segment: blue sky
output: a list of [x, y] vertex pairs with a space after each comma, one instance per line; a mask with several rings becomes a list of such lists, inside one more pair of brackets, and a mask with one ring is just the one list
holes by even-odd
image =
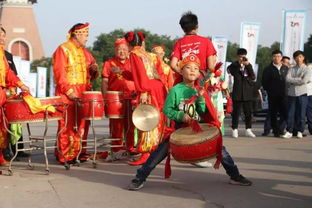
[[282, 21], [282, 11], [289, 9], [307, 9], [305, 41], [312, 32], [312, 0], [191, 0], [117, 0], [113, 1], [103, 0], [38, 0], [38, 4], [34, 4], [34, 10], [43, 43], [46, 56], [51, 56], [53, 52], [59, 44], [65, 41], [66, 33], [71, 26], [79, 22], [90, 22], [90, 37], [88, 45], [92, 45], [97, 36], [102, 33], [107, 33], [115, 29], [131, 30], [135, 28], [143, 28], [152, 32], [173, 37], [181, 37], [183, 34], [178, 23], [180, 17], [183, 12], [190, 10], [198, 15], [200, 28], [199, 34], [205, 36], [212, 36], [219, 35], [226, 36], [230, 41], [239, 43], [240, 25], [242, 21], [259, 22], [261, 24], [259, 44], [269, 46], [275, 41], [281, 41]]

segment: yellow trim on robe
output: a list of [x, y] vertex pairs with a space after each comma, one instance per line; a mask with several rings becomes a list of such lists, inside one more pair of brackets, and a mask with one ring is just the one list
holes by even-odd
[[86, 58], [84, 53], [84, 49], [81, 47], [78, 48], [72, 41], [67, 41], [60, 46], [63, 50], [67, 58], [67, 65], [65, 66], [66, 74], [67, 72], [66, 77], [70, 85], [81, 84], [87, 84], [87, 71]]

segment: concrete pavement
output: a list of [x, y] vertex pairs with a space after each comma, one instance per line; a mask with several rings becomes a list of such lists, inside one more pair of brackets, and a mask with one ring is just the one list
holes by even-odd
[[[109, 207], [113, 208], [124, 207], [168, 207], [172, 208], [195, 207], [205, 207], [210, 208], [219, 207], [234, 208], [256, 207], [260, 208], [311, 207], [312, 201], [312, 140], [311, 136], [300, 139], [281, 139], [270, 137], [247, 138], [243, 136], [236, 139], [225, 136], [224, 143], [244, 176], [253, 181], [253, 186], [249, 187], [236, 186], [228, 184], [229, 178], [222, 167], [218, 170], [196, 168], [190, 165], [178, 163], [172, 160], [172, 177], [168, 180], [163, 179], [164, 169], [163, 163], [152, 172], [143, 189], [135, 192], [126, 190], [127, 185], [134, 176], [137, 167], [131, 167], [124, 161], [109, 163], [100, 161], [97, 169], [92, 169], [92, 162], [86, 162], [77, 167], [72, 166], [70, 170], [67, 170], [56, 162], [51, 150], [49, 155], [51, 174], [45, 176], [42, 151], [34, 152], [35, 170], [28, 170], [26, 160], [15, 162], [13, 167], [14, 175], [9, 177], [5, 168], [0, 167], [3, 173], [0, 177], [0, 208], [14, 208], [18, 207], [29, 208], [60, 208]], [[96, 135], [108, 134], [107, 120], [96, 121]], [[40, 135], [42, 131], [42, 124], [32, 124], [33, 134]], [[263, 122], [255, 122], [254, 127], [256, 135], [261, 135]], [[56, 123], [51, 121], [49, 135], [55, 134], [56, 128]], [[226, 134], [230, 135], [229, 118], [226, 123]], [[240, 135], [245, 135], [241, 129]], [[243, 123], [239, 127], [243, 129]]]

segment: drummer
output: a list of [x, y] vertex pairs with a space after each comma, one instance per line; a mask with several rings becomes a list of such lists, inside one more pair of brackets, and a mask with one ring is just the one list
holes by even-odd
[[134, 82], [126, 77], [125, 71], [130, 73], [129, 50], [127, 41], [123, 38], [117, 38], [114, 44], [115, 46], [115, 57], [108, 60], [103, 64], [102, 77], [102, 92], [104, 96], [107, 91], [118, 91], [123, 92], [125, 112], [125, 114], [124, 118], [114, 118], [109, 120], [110, 133], [112, 138], [121, 138], [121, 140], [117, 141], [112, 141], [112, 145], [123, 145], [122, 138], [126, 137], [126, 145], [123, 147], [113, 147], [112, 149], [113, 155], [106, 159], [113, 160], [120, 159], [125, 151], [125, 147], [129, 152], [133, 152], [134, 134], [134, 127], [131, 120], [131, 113], [132, 103], [135, 97], [135, 89]]
[[[2, 107], [6, 100], [6, 90], [9, 88], [15, 87], [19, 87], [22, 91], [29, 91], [29, 88], [25, 85], [20, 80], [10, 68], [7, 60], [5, 56], [4, 46], [0, 44], [0, 97], [0, 107]], [[4, 122], [2, 118], [2, 111], [0, 111], [0, 162], [0, 166], [4, 166], [8, 165], [8, 162], [4, 159], [3, 155], [3, 151], [7, 146], [7, 133], [3, 122]]]
[[[56, 50], [53, 55], [53, 69], [56, 86], [55, 95], [62, 97], [63, 102], [68, 104], [67, 113], [68, 117], [67, 122], [67, 126], [65, 126], [65, 117], [58, 122], [58, 130], [65, 128], [65, 130], [61, 132], [58, 138], [59, 149], [61, 154], [56, 150], [55, 153], [58, 161], [63, 162], [67, 161], [73, 163], [78, 155], [80, 150], [80, 141], [81, 137], [85, 140], [88, 134], [89, 122], [82, 119], [79, 114], [75, 115], [75, 100], [81, 96], [83, 92], [91, 90], [91, 85], [90, 80], [94, 79], [98, 76], [97, 65], [92, 55], [85, 47], [88, 38], [89, 30], [89, 23], [82, 24], [81, 22], [73, 26], [68, 32], [68, 41], [61, 44]], [[84, 147], [79, 157], [79, 161], [86, 161], [88, 156]], [[82, 146], [86, 146], [85, 142]]]
[[[205, 93], [202, 88], [198, 88], [196, 81], [199, 77], [200, 60], [195, 54], [191, 54], [182, 59], [180, 66], [183, 78], [183, 82], [176, 85], [170, 90], [165, 102], [164, 113], [176, 123], [175, 127], [178, 128], [189, 124], [194, 120], [199, 120], [199, 115], [205, 113], [209, 119], [208, 123], [220, 127], [220, 124], [216, 115], [216, 112], [212, 105], [210, 98], [206, 99], [201, 96]], [[158, 147], [150, 156], [144, 165], [137, 170], [136, 177], [131, 182], [128, 187], [129, 190], [138, 190], [142, 188], [145, 181], [152, 171], [161, 161], [165, 159], [168, 153], [168, 139], [158, 146]], [[223, 145], [222, 150], [223, 157], [221, 162], [226, 172], [230, 177], [230, 184], [249, 186], [253, 183], [240, 174], [238, 169], [230, 155]], [[200, 95], [195, 101], [194, 108], [195, 106], [195, 113], [188, 111], [188, 104], [184, 103], [196, 94]], [[219, 168], [217, 162], [214, 167]]]

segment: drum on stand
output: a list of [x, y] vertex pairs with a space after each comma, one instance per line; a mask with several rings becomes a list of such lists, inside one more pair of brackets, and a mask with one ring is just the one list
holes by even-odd
[[82, 114], [82, 118], [86, 120], [99, 120], [103, 118], [104, 114], [104, 106], [103, 97], [101, 91], [86, 91], [82, 93], [82, 97], [79, 99], [78, 100], [78, 113], [81, 114]]
[[[24, 100], [20, 99], [8, 99], [4, 105], [4, 109], [5, 115], [9, 123], [13, 124], [14, 123], [26, 123], [41, 122], [45, 120], [45, 119], [52, 120], [60, 120], [62, 117], [62, 112], [58, 111], [58, 109], [55, 113], [51, 114], [48, 114], [48, 118], [46, 118], [46, 114], [45, 112], [41, 112], [34, 114], [32, 113], [27, 105]], [[62, 98], [59, 96], [54, 96], [56, 97], [52, 97], [38, 98], [43, 106], [44, 105], [50, 104], [54, 106], [59, 106], [63, 105]]]
[[191, 127], [180, 128], [171, 134], [170, 139], [170, 147], [172, 155], [177, 162], [190, 163], [194, 163], [203, 161], [208, 160], [216, 156], [217, 152], [218, 141], [221, 136], [220, 130], [216, 127], [212, 127], [207, 124], [200, 124], [203, 131], [198, 133], [194, 133]]
[[123, 96], [123, 92], [119, 91], [107, 91], [104, 96], [105, 110], [105, 116], [108, 118], [124, 118], [124, 113], [125, 115], [123, 103], [124, 99]]

